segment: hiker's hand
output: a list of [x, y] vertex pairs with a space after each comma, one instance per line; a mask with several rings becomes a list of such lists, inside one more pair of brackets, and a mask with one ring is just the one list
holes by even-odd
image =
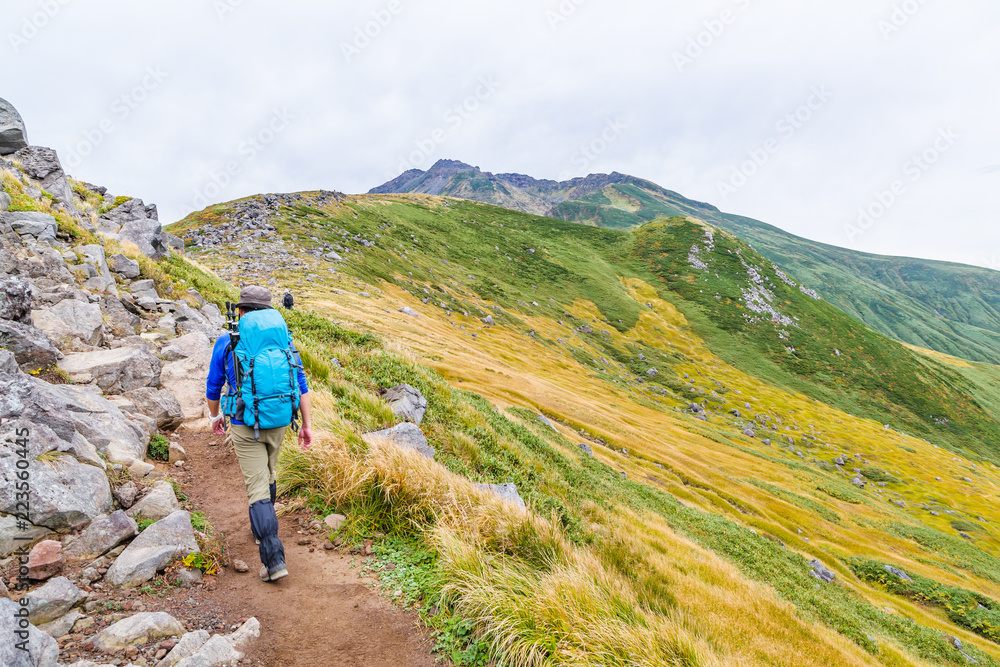
[[310, 426], [303, 425], [299, 430], [298, 441], [303, 450], [307, 450], [312, 443], [312, 435]]
[[219, 417], [223, 417], [217, 420], [212, 422], [213, 432], [217, 435], [221, 436], [225, 435], [225, 421], [224, 417], [220, 413]]

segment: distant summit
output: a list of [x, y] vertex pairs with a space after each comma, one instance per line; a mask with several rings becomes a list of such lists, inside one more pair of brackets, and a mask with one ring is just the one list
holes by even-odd
[[[609, 174], [594, 174], [565, 181], [538, 179], [523, 174], [511, 173], [494, 174], [460, 161], [441, 159], [428, 170], [411, 169], [392, 180], [371, 190], [369, 194], [418, 193], [463, 198], [539, 215], [606, 227], [634, 227], [664, 215], [684, 215], [697, 211], [718, 211], [713, 206], [687, 199], [676, 193], [664, 189], [652, 182], [616, 172]], [[647, 215], [638, 214], [623, 219], [614, 202], [619, 199], [619, 188], [615, 187], [609, 196], [603, 192], [612, 186], [628, 186], [651, 194], [658, 202]], [[644, 208], [637, 201], [635, 209]]]

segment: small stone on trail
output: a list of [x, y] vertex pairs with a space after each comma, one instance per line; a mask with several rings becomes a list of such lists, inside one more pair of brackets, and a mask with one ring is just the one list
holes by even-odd
[[244, 561], [240, 560], [233, 560], [233, 566], [234, 570], [239, 573], [245, 573], [249, 571], [249, 567]]

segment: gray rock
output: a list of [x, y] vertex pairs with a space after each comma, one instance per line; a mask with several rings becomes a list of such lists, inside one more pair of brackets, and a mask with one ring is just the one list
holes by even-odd
[[145, 255], [156, 260], [166, 257], [170, 251], [163, 241], [161, 224], [157, 221], [152, 219], [141, 219], [127, 222], [122, 225], [119, 235], [123, 241], [132, 242]]
[[117, 289], [115, 281], [111, 274], [107, 261], [105, 251], [103, 245], [93, 244], [79, 246], [76, 251], [86, 257], [87, 261], [95, 267], [102, 286], [98, 291], [106, 291], [117, 295]]
[[139, 332], [142, 319], [134, 313], [126, 304], [132, 305], [112, 294], [107, 294], [101, 301], [101, 308], [103, 315], [105, 331], [120, 339], [128, 339], [133, 337]]
[[0, 98], [0, 155], [9, 155], [28, 146], [26, 129], [22, 118], [14, 106], [5, 99]]
[[195, 654], [176, 663], [176, 667], [219, 667], [236, 663], [242, 659], [243, 654], [237, 651], [227, 639], [219, 634], [209, 639]]
[[122, 510], [118, 510], [107, 516], [97, 518], [88, 526], [84, 532], [65, 548], [63, 552], [68, 562], [93, 560], [103, 555], [120, 544], [138, 535], [138, 529], [135, 521]]
[[838, 457], [834, 460], [834, 464], [839, 466], [843, 466], [847, 465], [845, 459], [841, 456], [842, 457]]
[[114, 497], [123, 509], [129, 509], [134, 505], [136, 497], [139, 493], [139, 489], [135, 482], [129, 481], [113, 491]]
[[[52, 462], [29, 461], [27, 470], [31, 480], [31, 501], [28, 519], [34, 526], [45, 527], [57, 531], [65, 531], [82, 526], [111, 509], [111, 493], [107, 478], [100, 468], [80, 463], [65, 454]], [[11, 514], [18, 512], [18, 503], [15, 490], [18, 477], [17, 461], [14, 457], [0, 458], [0, 512]]]
[[[20, 606], [12, 600], [0, 597], [0, 634], [4, 639], [0, 643], [0, 665], [7, 667], [58, 667], [59, 649], [56, 640], [29, 624], [27, 628], [20, 627], [19, 618]], [[21, 650], [22, 645], [27, 651]], [[16, 634], [22, 632], [27, 634]]]
[[0, 319], [11, 320], [27, 325], [32, 325], [31, 314], [31, 307], [33, 299], [30, 282], [22, 276], [8, 276], [0, 280]]
[[0, 212], [6, 211], [12, 203], [11, 197], [5, 192], [0, 191]]
[[172, 667], [182, 660], [195, 654], [210, 638], [209, 632], [204, 630], [197, 630], [199, 631], [185, 633], [170, 652], [157, 664], [157, 667]]
[[94, 384], [107, 394], [123, 394], [141, 387], [157, 387], [160, 383], [161, 361], [144, 346], [128, 346], [120, 348], [68, 355], [59, 362], [59, 367], [67, 373], [75, 384]]
[[51, 385], [37, 380], [30, 414], [33, 420], [51, 427], [63, 440], [72, 441], [75, 434], [83, 438], [110, 461], [127, 465], [144, 456], [149, 436], [141, 426], [128, 418], [114, 404], [103, 397], [94, 387], [67, 385]]
[[382, 391], [382, 397], [389, 405], [394, 415], [398, 418], [412, 422], [417, 425], [421, 423], [427, 408], [427, 401], [417, 389], [407, 384], [402, 384]]
[[49, 308], [32, 310], [31, 316], [35, 326], [46, 334], [60, 349], [67, 350], [74, 349], [82, 345], [87, 347], [100, 345], [103, 339], [104, 331], [103, 315], [99, 304], [86, 302], [75, 299], [65, 299]]
[[66, 577], [61, 576], [52, 579], [39, 588], [25, 595], [30, 622], [36, 625], [48, 623], [61, 617], [70, 611], [79, 601], [81, 597], [81, 591]]
[[578, 446], [586, 455], [593, 456], [593, 450], [591, 446], [587, 443], [579, 443]]
[[155, 295], [155, 281], [151, 279], [144, 279], [133, 282], [129, 287], [129, 291], [134, 293], [153, 290]]
[[180, 444], [172, 441], [169, 446], [169, 456], [168, 461], [171, 465], [176, 464], [179, 462], [187, 460], [186, 452]]
[[414, 424], [407, 422], [385, 430], [363, 434], [362, 439], [370, 445], [384, 441], [389, 441], [404, 449], [411, 449], [430, 459], [434, 459], [435, 449], [429, 445], [421, 429]]
[[[116, 587], [132, 588], [140, 585], [153, 578], [157, 572], [162, 570], [174, 560], [199, 551], [188, 512], [179, 510], [145, 529], [118, 557], [105, 575], [105, 580]], [[183, 634], [183, 630], [174, 634]]]
[[182, 239], [175, 235], [164, 231], [161, 234], [161, 239], [164, 245], [171, 249], [178, 251], [183, 251], [185, 243]]
[[203, 574], [201, 570], [195, 569], [181, 568], [176, 574], [176, 578], [175, 580], [181, 587], [188, 588], [193, 585], [200, 583], [203, 579]]
[[495, 325], [495, 323], [494, 319], [492, 315], [488, 315], [481, 319], [486, 325], [491, 326]]
[[261, 626], [259, 622], [255, 617], [251, 617], [245, 622], [235, 631], [232, 634], [224, 636], [234, 648], [238, 650], [243, 648], [254, 640], [260, 637]]
[[161, 612], [141, 612], [115, 623], [96, 635], [93, 640], [95, 649], [101, 651], [110, 653], [119, 651], [133, 645], [150, 643], [162, 639], [185, 634], [185, 629], [179, 621], [167, 613]]
[[171, 515], [179, 509], [179, 504], [172, 486], [168, 481], [157, 481], [145, 496], [125, 512], [130, 517], [136, 517], [141, 516], [146, 519], [152, 519], [158, 521]]
[[107, 261], [112, 271], [119, 274], [128, 279], [134, 279], [140, 275], [140, 267], [138, 262], [120, 253], [111, 256]]
[[546, 416], [539, 414], [536, 418], [544, 424], [549, 427], [554, 431], [558, 432], [557, 428], [554, 425]]
[[482, 490], [490, 492], [504, 501], [521, 508], [522, 510], [526, 509], [526, 505], [518, 493], [516, 485], [512, 483], [495, 484], [473, 483], [476, 487]]
[[82, 614], [77, 611], [72, 611], [53, 621], [38, 626], [40, 630], [56, 640], [72, 631], [73, 627]]
[[403, 306], [405, 307], [400, 308], [398, 312], [414, 317], [419, 317], [419, 314], [409, 307]]
[[20, 367], [27, 371], [32, 372], [49, 368], [55, 365], [62, 356], [61, 352], [57, 349], [43, 332], [35, 327], [11, 320], [0, 319], [0, 347], [13, 353]]
[[52, 530], [27, 523], [25, 529], [18, 525], [18, 519], [13, 515], [0, 515], [0, 559], [22, 547], [30, 546], [34, 543], [53, 535]]
[[836, 577], [835, 573], [827, 569], [819, 559], [814, 559], [807, 563], [811, 570], [810, 575], [826, 583], [832, 582]]
[[19, 161], [24, 172], [33, 179], [39, 182], [44, 190], [53, 195], [66, 205], [73, 214], [77, 212], [73, 198], [73, 194], [55, 150], [38, 146], [28, 146], [17, 151], [13, 157]]
[[57, 221], [53, 216], [42, 212], [22, 211], [7, 211], [0, 215], [0, 221], [9, 225], [17, 234], [31, 236], [41, 240], [55, 240], [57, 232]]
[[154, 419], [159, 429], [171, 431], [180, 427], [184, 420], [184, 415], [180, 404], [175, 396], [166, 390], [149, 387], [142, 387], [128, 392], [128, 397], [135, 405], [139, 412]]
[[859, 488], [864, 488], [866, 481], [861, 475], [857, 475], [849, 482]]
[[899, 569], [888, 565], [884, 565], [885, 569], [888, 573], [901, 579], [905, 581], [912, 581], [912, 578], [903, 571]]

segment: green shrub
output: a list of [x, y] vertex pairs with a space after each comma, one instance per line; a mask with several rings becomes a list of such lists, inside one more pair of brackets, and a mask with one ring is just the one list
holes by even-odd
[[156, 434], [150, 438], [148, 445], [148, 457], [155, 460], [165, 461], [169, 460], [169, 440], [161, 434]]

